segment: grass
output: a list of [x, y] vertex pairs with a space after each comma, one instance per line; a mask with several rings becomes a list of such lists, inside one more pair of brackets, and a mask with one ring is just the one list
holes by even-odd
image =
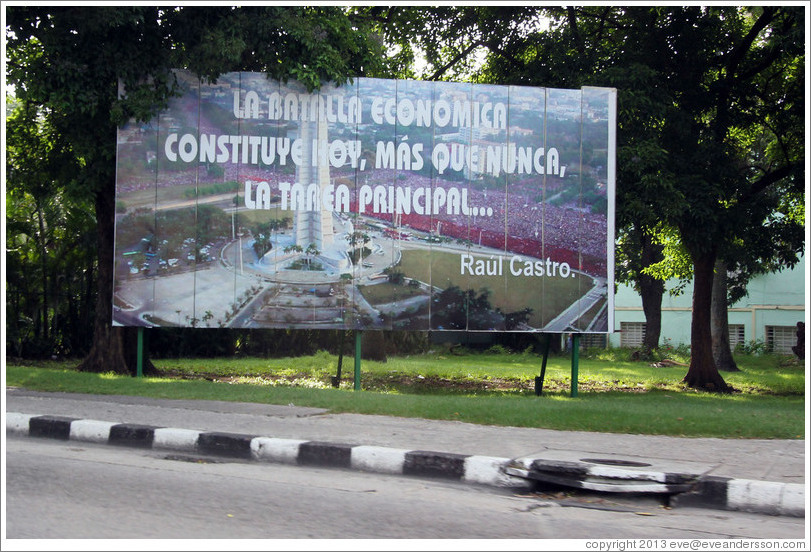
[[554, 355], [548, 360], [543, 397], [534, 396], [534, 378], [540, 371], [541, 358], [533, 354], [456, 353], [446, 350], [430, 354], [393, 358], [386, 362], [362, 361], [362, 392], [352, 391], [353, 358], [345, 358], [341, 389], [333, 389], [328, 382], [336, 370], [337, 358], [324, 352], [304, 357], [271, 359], [251, 358], [187, 359], [154, 360], [161, 377], [136, 378], [76, 372], [74, 362], [8, 364], [5, 384], [37, 390], [100, 394], [116, 394], [175, 399], [215, 400], [320, 407], [331, 411], [451, 420], [482, 424], [570, 430], [729, 438], [803, 439], [805, 428], [805, 375], [802, 363], [774, 355], [738, 357], [741, 372], [723, 376], [739, 392], [721, 396], [691, 390], [680, 384], [687, 368], [679, 365], [653, 366], [648, 363], [631, 361], [620, 353], [584, 353], [579, 364], [578, 397], [570, 397], [570, 358]]
[[405, 299], [425, 293], [416, 288], [406, 285], [398, 285], [388, 282], [384, 282], [373, 285], [357, 286], [366, 300], [373, 305], [383, 304]]

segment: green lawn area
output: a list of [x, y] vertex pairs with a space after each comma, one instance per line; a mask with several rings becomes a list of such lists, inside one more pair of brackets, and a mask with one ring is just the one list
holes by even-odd
[[383, 304], [405, 299], [421, 294], [426, 293], [418, 288], [411, 287], [406, 284], [402, 285], [397, 285], [387, 282], [372, 285], [358, 286], [365, 299], [372, 305]]
[[[122, 201], [131, 209], [139, 207], [145, 207], [154, 208], [156, 201], [156, 191], [154, 187], [138, 190], [125, 193], [117, 199]], [[157, 201], [161, 202], [180, 201], [185, 199], [184, 194], [185, 187], [180, 186], [164, 188], [159, 189], [159, 197]]]
[[805, 428], [805, 371], [801, 362], [776, 355], [738, 357], [741, 372], [724, 374], [724, 379], [738, 391], [726, 396], [690, 390], [680, 383], [687, 369], [679, 364], [659, 367], [642, 362], [633, 362], [614, 351], [584, 352], [579, 367], [578, 396], [570, 396], [571, 359], [564, 356], [550, 356], [542, 396], [534, 394], [534, 378], [540, 371], [541, 358], [533, 354], [473, 353], [438, 350], [428, 354], [391, 358], [386, 362], [362, 361], [360, 391], [353, 390], [353, 358], [345, 358], [341, 388], [331, 388], [330, 377], [335, 374], [338, 358], [325, 352], [294, 358], [155, 359], [159, 377], [134, 378], [109, 374], [78, 373], [73, 362], [8, 364], [5, 384], [38, 390], [104, 394], [118, 394], [161, 398], [219, 400], [322, 407], [331, 411], [465, 421], [482, 424], [572, 430], [728, 438], [803, 439]]
[[273, 220], [281, 220], [285, 218], [291, 219], [292, 218], [289, 212], [281, 211], [278, 207], [267, 210], [243, 210], [239, 211], [238, 216], [241, 225], [252, 225], [258, 223], [267, 223]]

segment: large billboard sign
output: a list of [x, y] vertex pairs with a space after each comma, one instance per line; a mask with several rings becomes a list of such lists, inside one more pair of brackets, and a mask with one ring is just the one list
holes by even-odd
[[183, 91], [150, 123], [131, 122], [119, 129], [117, 151], [114, 324], [133, 326], [580, 332], [612, 332], [616, 90], [605, 88], [563, 89], [363, 78], [310, 93], [298, 83], [269, 81], [263, 73], [228, 73], [212, 84], [180, 71], [176, 74]]

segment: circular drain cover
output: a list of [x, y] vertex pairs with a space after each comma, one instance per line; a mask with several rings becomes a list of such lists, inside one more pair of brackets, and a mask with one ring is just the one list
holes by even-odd
[[651, 464], [642, 462], [631, 461], [627, 460], [607, 459], [591, 458], [584, 458], [579, 461], [586, 462], [607, 465], [617, 466], [632, 467], [646, 467], [651, 466]]

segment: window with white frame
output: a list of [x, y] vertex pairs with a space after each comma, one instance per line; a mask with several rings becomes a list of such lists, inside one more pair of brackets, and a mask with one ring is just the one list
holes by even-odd
[[796, 326], [765, 326], [766, 340], [766, 344], [769, 351], [780, 354], [792, 354], [792, 347], [797, 344]]
[[646, 323], [642, 322], [621, 322], [620, 346], [629, 348], [640, 347], [643, 345], [646, 329]]

